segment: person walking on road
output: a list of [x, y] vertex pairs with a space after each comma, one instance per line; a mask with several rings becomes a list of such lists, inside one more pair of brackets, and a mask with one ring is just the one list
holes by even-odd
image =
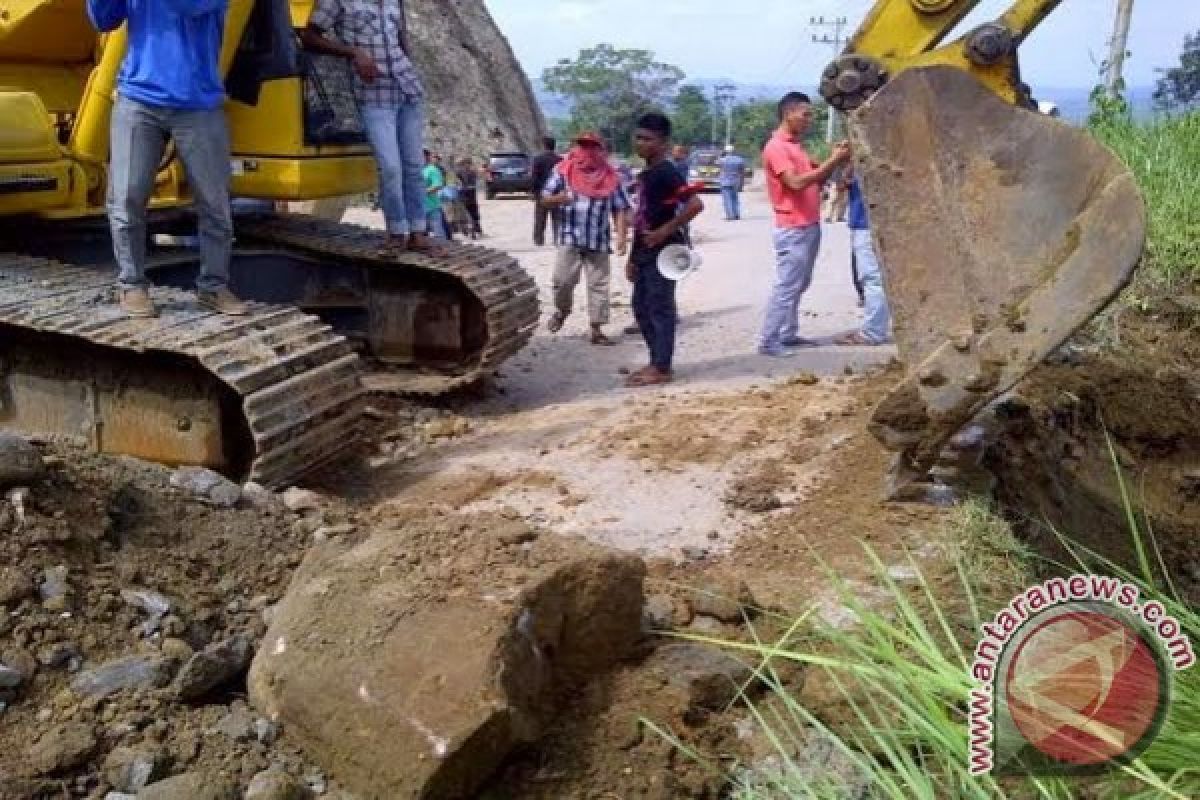
[[534, 157], [532, 165], [532, 197], [534, 204], [534, 217], [533, 240], [535, 245], [539, 247], [544, 246], [547, 220], [550, 221], [554, 242], [559, 239], [561, 220], [561, 213], [558, 207], [546, 205], [543, 200], [543, 192], [557, 165], [562, 161], [562, 157], [556, 152], [557, 143], [554, 137], [543, 137], [543, 151]]
[[720, 170], [719, 177], [719, 184], [724, 206], [725, 220], [740, 220], [740, 194], [745, 183], [746, 160], [737, 154], [733, 145], [727, 145], [723, 156], [717, 162]]
[[650, 364], [630, 375], [627, 384], [630, 388], [666, 384], [672, 379], [676, 329], [677, 325], [676, 283], [663, 276], [656, 265], [665, 246], [686, 243], [685, 228], [704, 209], [702, 200], [686, 191], [687, 180], [667, 157], [671, 128], [670, 119], [659, 113], [647, 113], [636, 122], [635, 150], [647, 165], [640, 175], [633, 249], [626, 267], [626, 276], [633, 284], [633, 311], [649, 351]]
[[473, 241], [483, 236], [480, 207], [478, 202], [479, 174], [471, 157], [464, 157], [459, 162], [456, 172], [460, 186], [460, 201], [469, 219], [469, 229], [467, 233]]
[[222, 0], [182, 3], [127, 2], [123, 0], [88, 0], [87, 12], [98, 31], [111, 32], [128, 22], [128, 49], [118, 77], [117, 97], [111, 120], [111, 156], [107, 207], [118, 274], [120, 308], [131, 318], [157, 317], [146, 274], [147, 209], [167, 139], [172, 139], [185, 168], [196, 206], [202, 263], [196, 285], [198, 304], [225, 315], [244, 316], [249, 310], [228, 288], [233, 232], [229, 190], [231, 175], [230, 138], [222, 106], [225, 94], [218, 67], [227, 2]]
[[676, 144], [672, 149], [671, 161], [685, 183], [690, 180], [691, 167], [690, 162], [690, 155], [688, 147], [681, 144]]
[[616, 252], [620, 257], [626, 254], [630, 200], [617, 172], [609, 162], [604, 140], [595, 133], [585, 133], [577, 137], [568, 156], [557, 165], [543, 189], [542, 205], [561, 211], [561, 224], [556, 235], [558, 253], [552, 287], [555, 309], [547, 326], [552, 333], [559, 332], [572, 311], [575, 291], [584, 270], [587, 276], [590, 342], [595, 345], [616, 344], [602, 330], [610, 318], [612, 227], [616, 226]]
[[778, 106], [780, 125], [764, 149], [763, 158], [769, 195], [775, 214], [774, 244], [776, 256], [776, 279], [767, 308], [758, 349], [759, 354], [774, 357], [790, 355], [788, 348], [806, 346], [813, 343], [799, 336], [799, 305], [803, 295], [810, 285], [821, 241], [821, 188], [838, 166], [849, 162], [851, 151], [847, 142], [836, 143], [829, 159], [818, 166], [803, 147], [803, 137], [811, 126], [813, 111], [810, 98], [801, 92], [791, 92], [783, 97]]
[[873, 243], [870, 229], [868, 212], [859, 181], [850, 174], [848, 186], [848, 225], [852, 232], [853, 252], [864, 301], [864, 321], [860, 330], [847, 333], [835, 338], [835, 344], [846, 346], [877, 346], [889, 342], [891, 322], [890, 310], [882, 278], [881, 269]]
[[317, 0], [301, 39], [310, 50], [339, 55], [351, 60], [355, 73], [355, 92], [368, 139], [378, 164], [380, 205], [384, 213], [388, 248], [427, 252], [435, 249], [428, 238], [427, 197], [423, 181], [424, 89], [412, 60], [403, 0]]
[[426, 226], [431, 234], [442, 239], [450, 239], [443, 210], [443, 201], [442, 194], [446, 184], [444, 175], [442, 170], [436, 162], [433, 154], [427, 149], [423, 151], [426, 164], [422, 172], [424, 191], [424, 211], [426, 219]]

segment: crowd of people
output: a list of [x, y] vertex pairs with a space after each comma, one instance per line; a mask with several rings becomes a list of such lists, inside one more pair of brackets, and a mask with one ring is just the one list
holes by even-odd
[[[109, 32], [128, 22], [129, 41], [112, 118], [112, 145], [108, 207], [122, 307], [132, 317], [156, 316], [145, 275], [147, 208], [166, 141], [173, 138], [195, 194], [202, 259], [197, 289], [199, 303], [222, 314], [245, 315], [248, 307], [228, 287], [233, 231], [229, 192], [231, 163], [229, 135], [222, 107], [225, 97], [219, 70], [224, 10], [221, 2], [196, 3], [179, 13], [154, 3], [88, 0], [88, 13], [98, 30]], [[690, 246], [689, 225], [703, 210], [686, 147], [671, 144], [672, 122], [662, 113], [647, 113], [638, 118], [632, 146], [645, 166], [635, 180], [629, 167], [611, 158], [608, 143], [592, 132], [577, 136], [565, 158], [559, 158], [552, 138], [533, 162], [534, 243], [542, 246], [548, 222], [557, 252], [550, 331], [558, 332], [572, 311], [575, 288], [586, 275], [591, 343], [604, 346], [614, 343], [604, 330], [610, 319], [611, 255], [625, 258], [624, 276], [633, 284], [634, 329], [645, 339], [650, 362], [628, 378], [631, 386], [659, 385], [671, 381], [677, 328], [676, 285], [658, 267], [659, 256], [668, 245]], [[480, 171], [469, 158], [449, 166], [424, 146], [425, 91], [412, 59], [402, 0], [317, 0], [300, 39], [309, 50], [345, 57], [353, 66], [356, 99], [377, 166], [387, 248], [436, 253], [432, 237], [483, 235], [477, 196]], [[803, 146], [814, 112], [808, 96], [791, 92], [779, 102], [779, 126], [762, 153], [766, 183], [775, 218], [776, 281], [767, 306], [757, 351], [776, 358], [813, 343], [799, 334], [798, 307], [810, 284], [821, 241], [821, 197], [826, 184], [845, 196], [854, 243], [855, 269], [866, 309], [863, 329], [836, 339], [839, 344], [874, 345], [888, 340], [889, 318], [862, 193], [850, 167], [850, 145], [840, 142], [825, 163], [815, 164]], [[717, 162], [726, 220], [737, 221], [748, 163], [729, 147]]]
[[[694, 168], [684, 145], [669, 146], [670, 120], [655, 113], [641, 118], [633, 145], [646, 165], [630, 192], [608, 154], [605, 142], [593, 132], [579, 135], [565, 158], [556, 156], [552, 139], [535, 161], [533, 243], [543, 245], [548, 220], [558, 249], [552, 289], [554, 308], [548, 328], [556, 334], [573, 311], [575, 291], [582, 276], [586, 278], [591, 343], [602, 346], [614, 343], [604, 331], [610, 315], [611, 255], [627, 256], [626, 275], [634, 285], [633, 307], [637, 324], [626, 331], [643, 335], [650, 353], [650, 365], [629, 377], [631, 386], [656, 385], [671, 380], [676, 326], [675, 285], [657, 269], [657, 257], [667, 244], [689, 244], [689, 224], [704, 208], [696, 194], [704, 184], [688, 183]], [[850, 144], [840, 141], [823, 163], [814, 162], [803, 145], [814, 115], [809, 96], [793, 91], [778, 103], [779, 125], [761, 154], [767, 191], [773, 209], [776, 277], [766, 308], [757, 352], [778, 359], [819, 343], [800, 334], [799, 306], [811, 283], [822, 240], [822, 201], [828, 189], [832, 195], [829, 220], [847, 217], [853, 240], [852, 272], [865, 309], [862, 328], [833, 338], [835, 345], [876, 346], [890, 341], [890, 316], [861, 187], [852, 169]], [[740, 197], [749, 165], [731, 146], [717, 162], [726, 221], [741, 219]], [[632, 227], [634, 248], [628, 253], [627, 238]]]

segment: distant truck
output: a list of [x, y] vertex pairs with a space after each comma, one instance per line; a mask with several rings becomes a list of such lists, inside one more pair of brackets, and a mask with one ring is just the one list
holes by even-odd
[[[724, 155], [724, 149], [713, 147], [703, 147], [694, 150], [689, 158], [689, 182], [696, 183], [703, 183], [705, 191], [720, 192], [720, 168], [718, 164], [719, 159]], [[747, 165], [743, 173], [742, 185], [739, 186], [739, 191], [743, 191], [750, 178], [753, 168], [747, 160]]]

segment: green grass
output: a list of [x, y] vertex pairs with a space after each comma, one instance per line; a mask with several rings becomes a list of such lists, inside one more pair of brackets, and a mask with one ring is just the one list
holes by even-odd
[[1090, 127], [1094, 135], [1114, 150], [1133, 172], [1144, 195], [1149, 213], [1149, 232], [1146, 262], [1150, 276], [1171, 284], [1200, 277], [1200, 192], [1196, 192], [1196, 176], [1200, 174], [1200, 112], [1143, 123], [1135, 122], [1123, 113], [1101, 113], [1093, 116]]
[[[1200, 667], [1176, 675], [1172, 712], [1156, 743], [1136, 763], [1113, 775], [1081, 781], [1058, 778], [973, 776], [968, 771], [967, 702], [973, 684], [968, 671], [979, 624], [1012, 596], [997, 600], [997, 586], [1011, 584], [1021, 588], [1031, 583], [1026, 553], [1005, 524], [979, 504], [967, 504], [957, 520], [959, 551], [948, 554], [956, 569], [955, 586], [933, 585], [913, 560], [919, 576], [916, 588], [900, 586], [889, 577], [887, 567], [867, 546], [863, 548], [891, 602], [889, 609], [867, 606], [831, 571], [828, 579], [841, 590], [841, 601], [856, 612], [860, 625], [844, 631], [815, 625], [811, 612], [795, 620], [774, 641], [745, 644], [704, 640], [758, 662], [757, 677], [769, 689], [762, 703], [744, 695], [742, 700], [775, 750], [775, 767], [768, 771], [727, 770], [735, 800], [841, 800], [847, 796], [845, 783], [836, 778], [814, 783], [811, 765], [800, 764], [796, 755], [814, 735], [824, 738], [845, 769], [872, 787], [870, 797], [888, 800], [1027, 798], [1122, 800], [1200, 797], [1200, 770], [1196, 765], [1200, 744]], [[1144, 597], [1159, 598], [1195, 643], [1200, 641], [1200, 615], [1170, 591], [1157, 588], [1150, 579], [1153, 537], [1139, 526], [1130, 505], [1130, 517], [1143, 557], [1136, 575], [1073, 545], [1072, 550], [1081, 565], [1140, 584]], [[829, 727], [800, 702], [774, 665], [787, 661], [824, 672], [848, 709], [849, 722]], [[650, 727], [704, 764], [704, 755], [687, 749], [670, 732], [648, 722]], [[723, 771], [714, 763], [706, 764], [715, 772]]]

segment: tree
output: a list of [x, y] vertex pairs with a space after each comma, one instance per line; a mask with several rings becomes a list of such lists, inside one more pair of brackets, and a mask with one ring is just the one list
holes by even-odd
[[1200, 102], [1200, 31], [1185, 37], [1182, 55], [1179, 66], [1159, 71], [1161, 76], [1158, 82], [1154, 97], [1156, 105], [1164, 110], [1192, 107]]
[[645, 50], [615, 48], [607, 43], [583, 50], [575, 60], [562, 59], [554, 66], [544, 70], [542, 80], [546, 89], [574, 101], [570, 123], [571, 133], [577, 133], [583, 130], [596, 130], [607, 139], [614, 149], [625, 150], [630, 146], [636, 117], [647, 111], [666, 107], [685, 75], [678, 67], [656, 61], [652, 52]]
[[694, 85], [683, 85], [675, 96], [673, 120], [676, 141], [690, 145], [706, 143], [710, 136], [713, 109], [710, 100], [702, 87]]
[[[741, 152], [752, 153], [761, 150], [779, 125], [776, 101], [755, 101], [740, 104], [734, 108], [733, 114], [734, 126], [734, 143]], [[829, 109], [825, 103], [819, 102], [814, 105], [814, 117], [806, 139], [806, 146], [814, 158], [828, 150], [824, 138]]]

